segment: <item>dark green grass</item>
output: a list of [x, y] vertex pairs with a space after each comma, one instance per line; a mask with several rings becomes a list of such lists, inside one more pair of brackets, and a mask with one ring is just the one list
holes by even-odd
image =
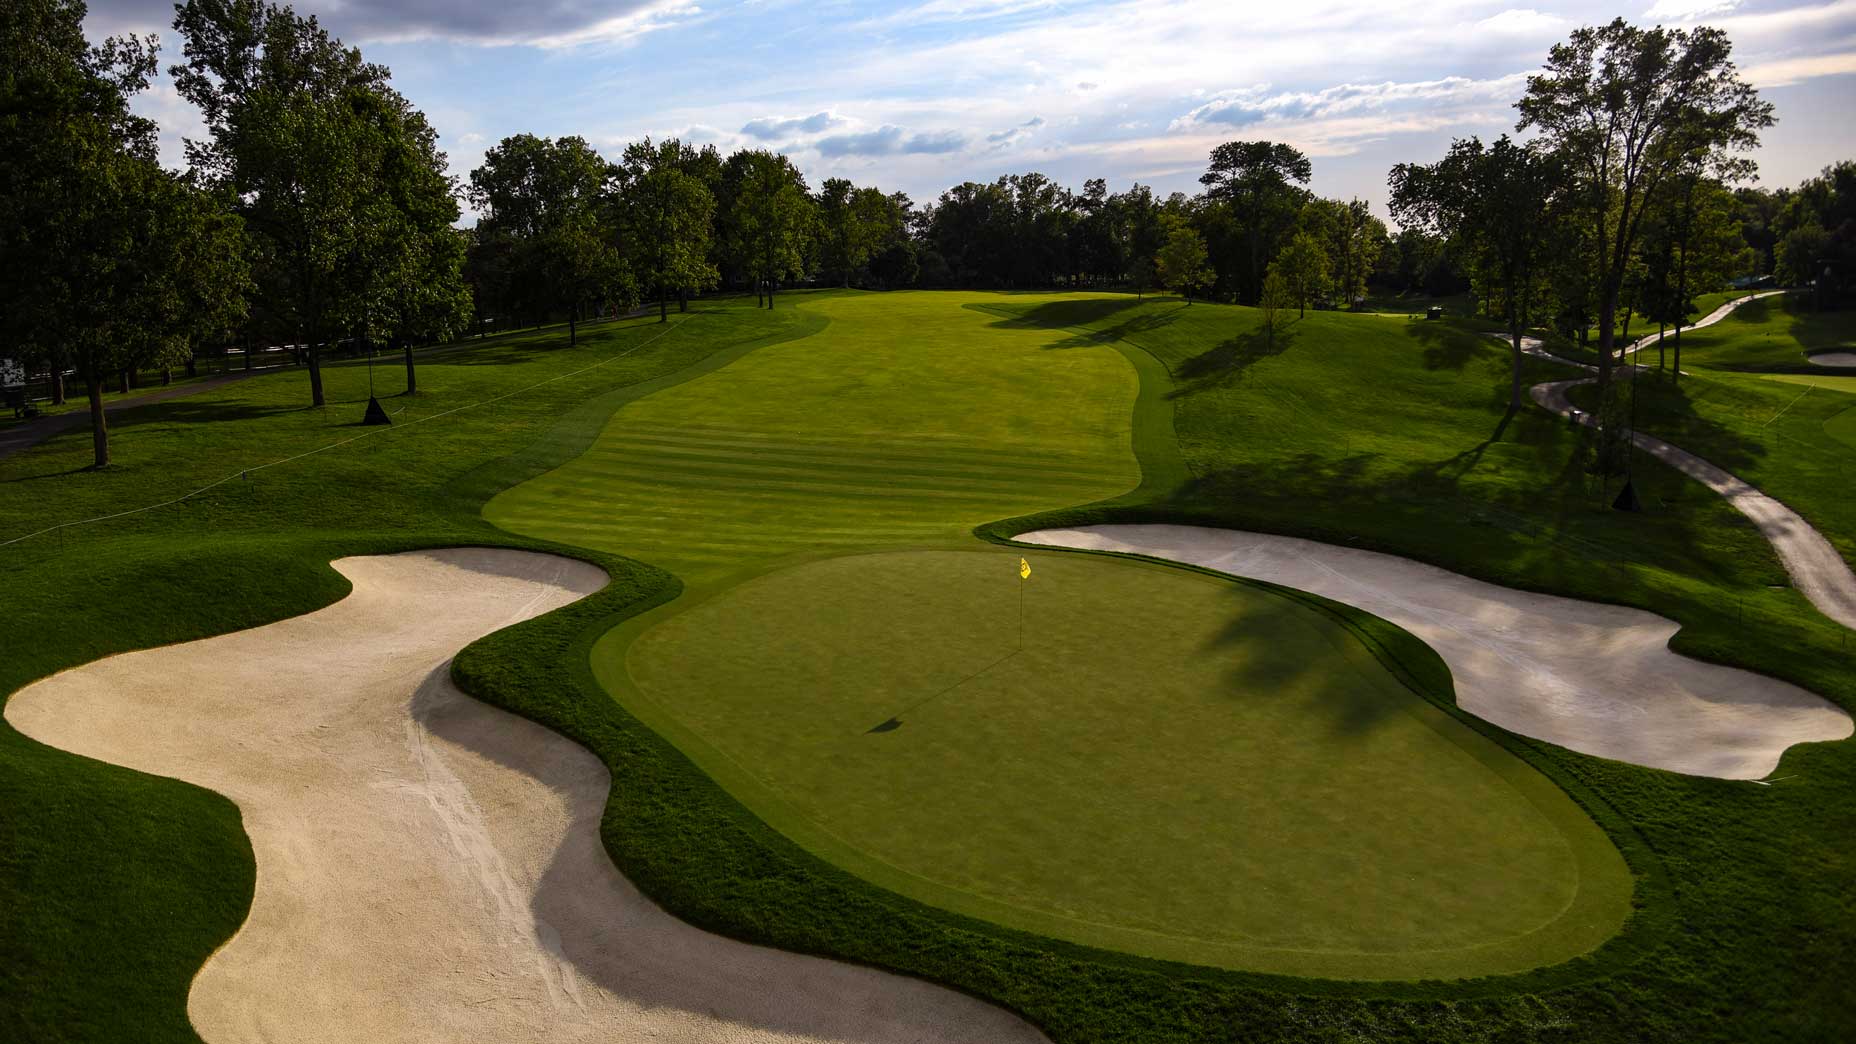
[[[1682, 333], [1682, 358], [1684, 370], [1697, 366], [1714, 369], [1815, 374], [1828, 374], [1836, 372], [1808, 363], [1808, 355], [1821, 351], [1856, 350], [1856, 310], [1814, 310], [1808, 294], [1788, 293], [1746, 303], [1715, 325]], [[1652, 363], [1654, 352], [1643, 360]]]
[[[620, 620], [677, 593], [669, 576], [590, 552], [616, 579], [602, 595], [483, 640], [459, 658], [458, 675], [473, 693], [546, 723], [600, 753], [619, 780], [603, 826], [609, 847], [633, 881], [686, 920], [742, 938], [907, 970], [1016, 1006], [1062, 1041], [1840, 1041], [1856, 1026], [1852, 971], [1856, 770], [1847, 743], [1793, 749], [1778, 772], [1798, 778], [1771, 788], [1683, 777], [1580, 757], [1457, 718], [1526, 757], [1562, 784], [1615, 838], [1639, 876], [1639, 909], [1626, 934], [1593, 958], [1519, 977], [1464, 984], [1366, 987], [1258, 977], [1126, 959], [989, 927], [894, 898], [804, 854], [735, 804], [684, 758], [602, 695], [587, 660], [594, 640]], [[1707, 513], [1712, 494], [1665, 483], [1649, 519], [1611, 518], [1565, 462], [1576, 434], [1551, 425], [1486, 446], [1504, 388], [1500, 356], [1339, 328], [1334, 342], [1302, 341], [1314, 358], [1358, 352], [1351, 363], [1273, 382], [1340, 381], [1348, 417], [1406, 371], [1461, 355], [1467, 362], [1434, 388], [1442, 404], [1399, 396], [1393, 407], [1436, 440], [1405, 469], [1378, 468], [1382, 500], [1345, 482], [1354, 466], [1329, 427], [1233, 433], [1231, 475], [1215, 467], [1145, 514], [1258, 525], [1405, 550], [1466, 571], [1597, 597], [1644, 601], [1687, 624], [1678, 646], [1789, 678], [1856, 706], [1848, 662], [1789, 592], [1763, 588], [1778, 569], [1761, 547]], [[721, 310], [693, 319], [727, 329], [688, 344], [671, 337], [594, 381], [559, 385], [380, 450], [365, 467], [336, 451], [254, 476], [253, 484], [78, 533], [0, 550], [9, 628], [0, 691], [99, 654], [247, 627], [322, 605], [343, 593], [329, 557], [461, 541], [541, 546], [489, 530], [474, 515], [491, 493], [553, 467], [588, 447], [613, 409], [658, 375], [738, 354], [752, 337], [789, 337], [796, 314]], [[224, 803], [201, 792], [62, 755], [0, 732], [0, 1039], [186, 1040], [185, 985], [207, 950], [235, 927], [249, 897], [249, 855]], [[257, 400], [249, 383], [186, 402], [202, 409], [126, 424], [122, 473], [85, 474], [83, 432], [0, 464], [0, 539], [60, 519], [162, 499], [193, 481], [324, 442], [351, 418], [332, 408], [317, 427], [290, 416], [306, 393], [297, 374], [283, 392]], [[505, 390], [571, 367], [556, 334], [488, 350], [444, 378], [425, 370], [419, 409]], [[1451, 707], [1447, 672], [1429, 650], [1373, 618], [1311, 599], [1376, 648], [1441, 707]], [[1460, 456], [1496, 468], [1520, 461], [1512, 491], [1437, 480], [1427, 463]], [[1199, 351], [1179, 337], [1175, 365], [1222, 346], [1245, 327], [1242, 310], [1205, 310]], [[1692, 592], [1622, 587], [1640, 570], [1693, 568]], [[582, 348], [582, 362], [615, 352], [632, 334], [615, 328]], [[1260, 494], [1310, 478], [1299, 510]], [[1219, 415], [1208, 410], [1180, 428], [1204, 447]], [[1165, 318], [1134, 312], [1086, 331]], [[357, 418], [356, 384], [337, 388]], [[1332, 506], [1306, 494], [1348, 493]], [[1277, 438], [1293, 452], [1271, 460]]]

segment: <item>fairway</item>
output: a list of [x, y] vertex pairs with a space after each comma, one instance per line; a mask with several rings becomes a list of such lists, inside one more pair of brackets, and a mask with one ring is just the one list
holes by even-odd
[[1133, 445], [1137, 371], [1120, 352], [962, 306], [1037, 300], [975, 293], [812, 297], [799, 307], [830, 320], [819, 334], [763, 348], [619, 409], [583, 456], [492, 499], [485, 517], [512, 531], [634, 556], [674, 571], [687, 585], [681, 599], [609, 632], [592, 650], [598, 680], [768, 822], [822, 857], [907, 896], [1010, 926], [1148, 956], [1250, 970], [1356, 979], [1466, 977], [1552, 965], [1592, 949], [1619, 930], [1630, 905], [1631, 877], [1610, 841], [1547, 779], [1406, 690], [1336, 618], [1263, 587], [1090, 556], [1033, 554], [1019, 648], [1017, 557], [974, 540], [972, 527], [1015, 514], [1112, 498], [1141, 483]]

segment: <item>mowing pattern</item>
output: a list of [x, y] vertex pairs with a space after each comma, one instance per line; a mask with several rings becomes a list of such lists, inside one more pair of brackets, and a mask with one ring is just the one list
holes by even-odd
[[1088, 501], [1127, 486], [1126, 464], [1045, 447], [1032, 456], [1022, 447], [1004, 448], [955, 435], [901, 437], [868, 433], [850, 437], [769, 436], [743, 428], [662, 425], [625, 419], [613, 425], [589, 452], [559, 474], [522, 510], [498, 517], [500, 524], [570, 543], [614, 550], [665, 566], [688, 578], [702, 578], [797, 551], [823, 553], [959, 539], [976, 523], [1049, 504]]
[[616, 413], [592, 449], [571, 463], [492, 499], [485, 516], [506, 529], [641, 558], [676, 572], [689, 584], [700, 585], [792, 555], [965, 541], [974, 525], [1038, 509], [1109, 498], [1137, 486], [1141, 475], [1132, 455], [1131, 408], [1137, 389], [1133, 370], [1111, 349], [1047, 351], [1058, 337], [1049, 331], [1002, 328], [992, 316], [954, 306], [953, 295], [893, 295], [881, 299], [835, 298], [807, 304], [833, 319], [822, 334], [756, 352], [724, 368], [634, 403]]

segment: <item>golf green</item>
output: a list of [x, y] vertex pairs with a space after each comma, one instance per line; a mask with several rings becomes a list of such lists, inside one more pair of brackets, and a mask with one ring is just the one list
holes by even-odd
[[819, 334], [759, 350], [620, 408], [582, 457], [494, 498], [484, 514], [510, 530], [631, 555], [673, 570], [687, 582], [682, 598], [612, 630], [593, 647], [593, 670], [608, 692], [677, 745], [757, 814], [815, 853], [893, 891], [1001, 924], [1139, 955], [1255, 971], [1352, 979], [1469, 977], [1551, 965], [1590, 951], [1619, 930], [1630, 908], [1631, 875], [1606, 836], [1546, 777], [1405, 689], [1332, 615], [1266, 587], [1102, 556], [1032, 553], [1033, 577], [1020, 581], [1017, 555], [974, 539], [971, 527], [997, 518], [1115, 496], [1140, 483], [1133, 445], [1137, 371], [1116, 351], [960, 306], [1002, 300], [994, 295], [893, 294], [820, 298], [802, 305], [830, 320]]

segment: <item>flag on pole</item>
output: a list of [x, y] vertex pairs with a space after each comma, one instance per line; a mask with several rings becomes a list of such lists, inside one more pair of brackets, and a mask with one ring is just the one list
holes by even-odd
[[1027, 559], [1021, 557], [1020, 561], [1019, 572], [1021, 580], [1028, 579], [1031, 574], [1031, 568]]

